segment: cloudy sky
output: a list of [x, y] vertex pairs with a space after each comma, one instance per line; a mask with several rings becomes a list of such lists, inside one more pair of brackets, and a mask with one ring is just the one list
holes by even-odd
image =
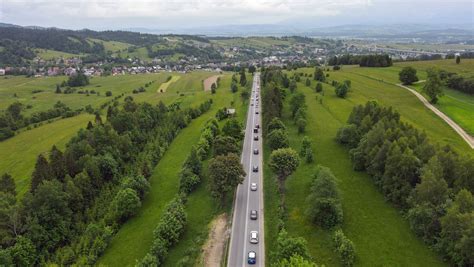
[[77, 29], [87, 28], [94, 29], [121, 29], [137, 27], [154, 28], [181, 28], [237, 24], [281, 24], [308, 27], [329, 26], [347, 24], [377, 24], [410, 23], [439, 24], [469, 24], [474, 25], [474, 2], [470, 0], [0, 0], [0, 22], [24, 25], [33, 25]]

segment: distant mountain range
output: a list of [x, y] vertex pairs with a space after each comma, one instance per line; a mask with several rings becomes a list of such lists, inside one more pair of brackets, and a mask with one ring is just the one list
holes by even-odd
[[[474, 40], [474, 26], [469, 24], [441, 24], [437, 25], [419, 24], [400, 24], [378, 25], [346, 25], [323, 27], [312, 27], [291, 25], [289, 22], [284, 24], [270, 24], [226, 25], [180, 28], [151, 28], [139, 27], [115, 29], [111, 29], [153, 34], [183, 34], [194, 35], [217, 36], [288, 36], [293, 35], [315, 37], [340, 38], [424, 38], [431, 39], [439, 37], [453, 37], [457, 39], [470, 40]], [[41, 29], [45, 27], [37, 26], [22, 26], [5, 23], [0, 23], [0, 27], [20, 27], [34, 29]]]

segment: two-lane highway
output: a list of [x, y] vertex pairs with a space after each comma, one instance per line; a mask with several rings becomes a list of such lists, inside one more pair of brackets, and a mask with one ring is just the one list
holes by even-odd
[[[249, 252], [251, 257], [255, 254], [255, 266], [265, 266], [264, 232], [263, 207], [263, 177], [262, 173], [263, 169], [262, 165], [263, 161], [262, 154], [263, 150], [262, 141], [260, 93], [260, 78], [259, 73], [255, 73], [253, 81], [251, 99], [249, 105], [241, 161], [247, 174], [243, 183], [238, 186], [235, 196], [233, 214], [232, 230], [229, 250], [228, 265], [230, 267], [249, 266]], [[250, 233], [257, 231], [257, 240], [255, 240], [255, 233]], [[254, 216], [256, 210], [256, 219]]]

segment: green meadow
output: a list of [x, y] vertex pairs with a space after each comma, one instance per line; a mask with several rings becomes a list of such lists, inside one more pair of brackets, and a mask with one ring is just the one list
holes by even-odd
[[[315, 159], [313, 164], [302, 163], [296, 172], [287, 179], [286, 200], [288, 211], [287, 229], [290, 235], [304, 237], [308, 242], [308, 247], [316, 263], [328, 266], [341, 266], [337, 256], [333, 251], [332, 233], [313, 225], [305, 215], [306, 199], [317, 163], [329, 167], [336, 176], [342, 199], [344, 215], [343, 231], [354, 243], [357, 253], [357, 266], [442, 266], [446, 264], [418, 238], [412, 232], [407, 221], [401, 215], [398, 210], [385, 201], [383, 196], [365, 173], [353, 171], [347, 149], [335, 142], [336, 131], [346, 122], [353, 107], [373, 99], [386, 106], [392, 106], [399, 111], [403, 120], [426, 132], [432, 141], [444, 145], [449, 144], [461, 153], [474, 153], [468, 146], [448, 125], [429, 110], [411, 93], [395, 85], [398, 78], [398, 71], [395, 67], [383, 69], [351, 67], [344, 66], [341, 71], [329, 71], [328, 79], [342, 81], [348, 79], [352, 81], [352, 87], [346, 99], [336, 97], [332, 86], [323, 83], [323, 94], [314, 93], [315, 81], [308, 87], [304, 86], [305, 77], [298, 85], [298, 90], [306, 95], [308, 122], [307, 128], [304, 134], [298, 134], [286, 105], [283, 119], [289, 130], [291, 146], [299, 152], [302, 138], [306, 134], [311, 140]], [[277, 228], [273, 222], [277, 220], [278, 196], [275, 179], [269, 168], [265, 167], [265, 208], [266, 258], [272, 261], [272, 253], [275, 249]], [[312, 73], [314, 69], [300, 69], [296, 72]], [[265, 147], [265, 163], [269, 158], [269, 148]]]

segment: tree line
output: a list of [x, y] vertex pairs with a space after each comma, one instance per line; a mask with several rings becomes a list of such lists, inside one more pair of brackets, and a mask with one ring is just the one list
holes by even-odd
[[172, 109], [161, 103], [157, 105], [129, 103], [119, 110], [116, 104], [109, 107], [105, 123], [98, 115], [92, 126], [81, 130], [68, 143], [64, 152], [54, 146], [48, 154], [39, 154], [31, 179], [30, 191], [20, 200], [16, 200], [14, 182], [10, 187], [1, 187], [0, 232], [0, 265], [17, 265], [22, 266], [43, 265], [54, 263], [61, 265], [93, 265], [107, 246], [112, 236], [126, 220], [135, 214], [148, 190], [152, 167], [157, 164], [173, 139], [190, 121], [209, 109], [212, 102], [207, 100], [197, 108], [182, 109]]
[[14, 136], [16, 131], [24, 127], [29, 127], [29, 125], [33, 124], [37, 125], [39, 123], [56, 118], [61, 117], [65, 118], [74, 116], [81, 112], [81, 110], [73, 111], [62, 102], [58, 101], [52, 108], [45, 111], [41, 111], [33, 113], [30, 117], [25, 117], [22, 113], [25, 108], [31, 108], [31, 106], [24, 106], [21, 102], [16, 102], [9, 105], [3, 114], [0, 114], [0, 141], [7, 139]]
[[340, 56], [334, 56], [328, 59], [328, 65], [332, 66], [339, 65], [358, 65], [361, 67], [387, 67], [392, 66], [392, 60], [389, 55], [385, 54], [356, 55], [347, 54]]
[[472, 194], [474, 190], [474, 158], [458, 153], [449, 146], [441, 146], [432, 144], [425, 133], [400, 120], [400, 114], [389, 107], [383, 107], [375, 102], [371, 101], [366, 104], [354, 107], [346, 125], [337, 132], [337, 141], [349, 148], [354, 169], [367, 172], [382, 192], [386, 199], [402, 210], [409, 222], [412, 230], [426, 242], [457, 266], [468, 266], [474, 264], [473, 244], [474, 236], [474, 199]]

